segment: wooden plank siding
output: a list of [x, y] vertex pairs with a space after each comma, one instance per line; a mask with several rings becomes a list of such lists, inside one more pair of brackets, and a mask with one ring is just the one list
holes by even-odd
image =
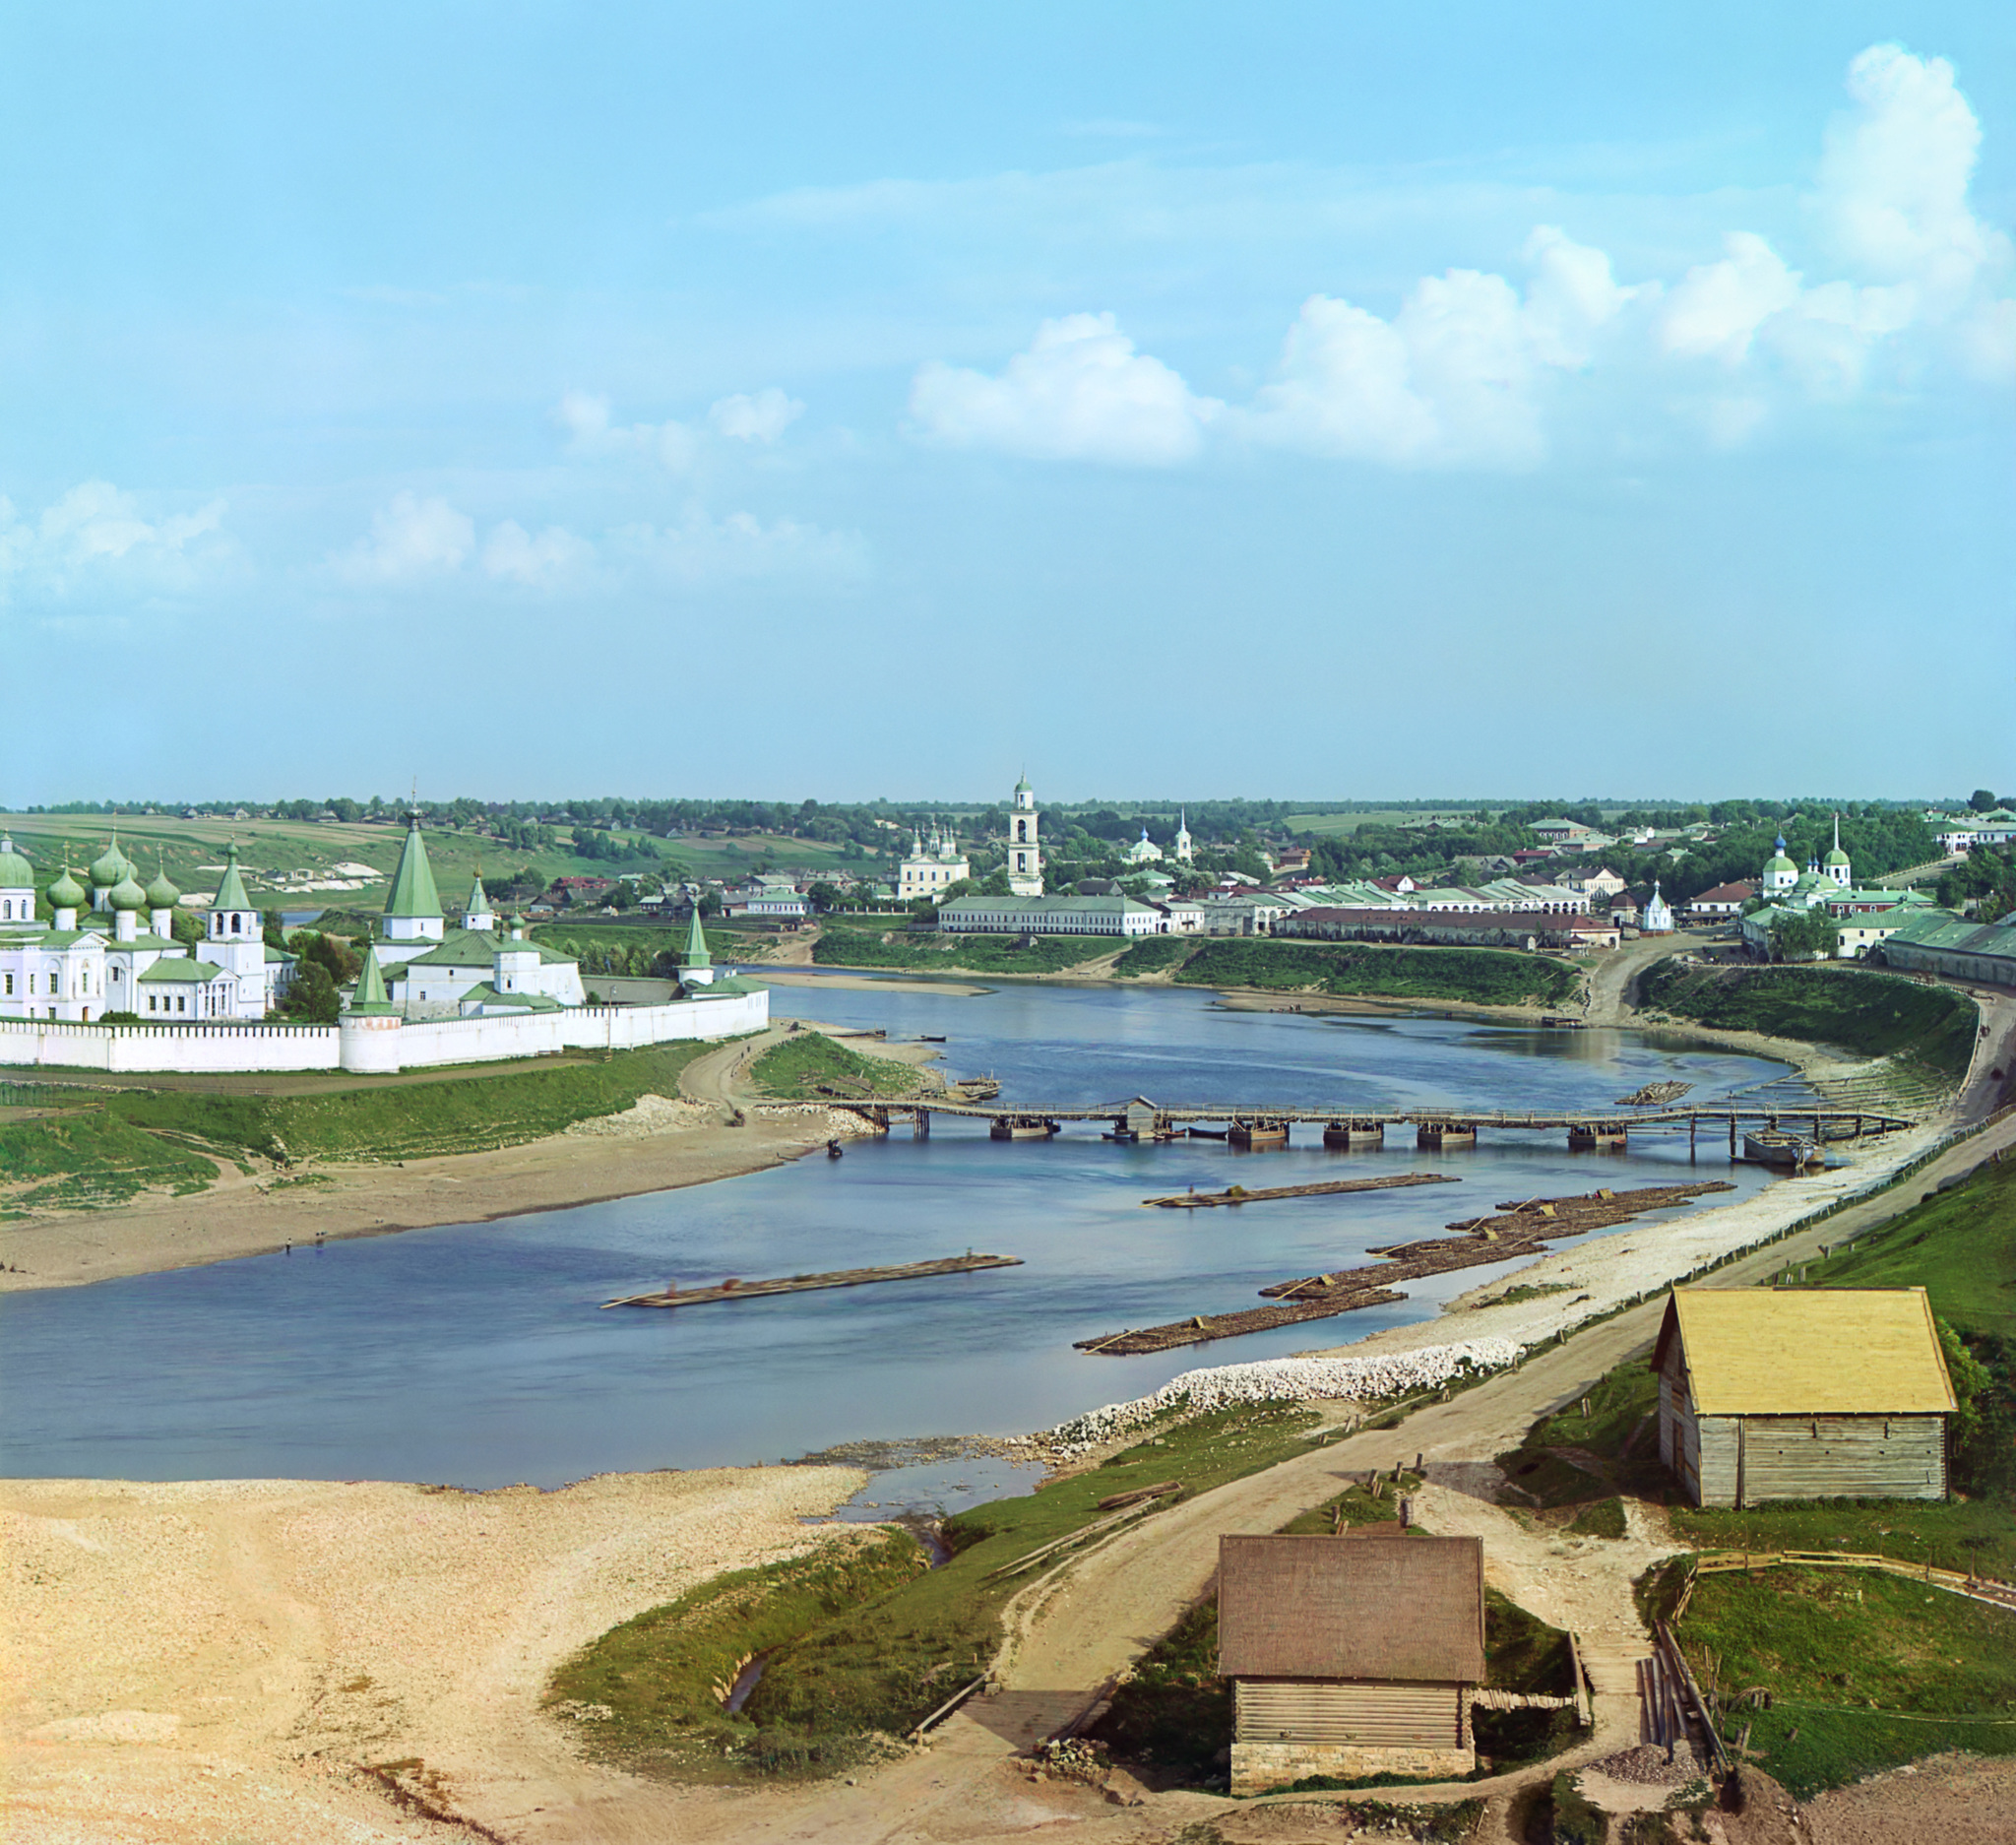
[[1437, 1683], [1270, 1680], [1239, 1679], [1235, 1683], [1235, 1743], [1291, 1743], [1329, 1747], [1455, 1749], [1470, 1748], [1467, 1700], [1461, 1685]]
[[1946, 1492], [1944, 1418], [1933, 1416], [1822, 1416], [1816, 1417], [1753, 1416], [1740, 1419], [1741, 1495], [1744, 1504], [1770, 1499], [1831, 1497], [1943, 1498]]
[[1834, 1497], [1937, 1499], [1948, 1494], [1945, 1417], [1937, 1414], [1700, 1414], [1693, 1389], [1683, 1338], [1664, 1341], [1659, 1369], [1659, 1453], [1695, 1504], [1734, 1508], [1776, 1500]]

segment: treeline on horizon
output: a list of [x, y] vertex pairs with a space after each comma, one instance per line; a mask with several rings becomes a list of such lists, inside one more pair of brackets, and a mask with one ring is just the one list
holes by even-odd
[[[1346, 802], [1228, 799], [1193, 802], [1055, 802], [1042, 805], [1045, 843], [1060, 877], [1107, 874], [1142, 831], [1167, 852], [1183, 814], [1199, 847], [1199, 874], [1233, 869], [1264, 876], [1260, 848], [1306, 844], [1313, 875], [1340, 881], [1403, 874], [1442, 882], [1474, 881], [1489, 873], [1482, 861], [1537, 848], [1536, 821], [1564, 817], [1606, 832], [1708, 826], [1717, 837], [1684, 842], [1677, 857], [1671, 840], [1606, 848], [1602, 859], [1637, 888], [1659, 879], [1667, 895], [1680, 902], [1720, 884], [1756, 876], [1781, 832], [1796, 863], [1822, 856], [1831, 846], [1836, 815], [1859, 883], [1927, 862], [1940, 855], [1921, 802], [1759, 798], [1629, 807], [1595, 800]], [[991, 868], [988, 842], [1005, 838], [1005, 805], [785, 802], [578, 796], [555, 802], [404, 801], [337, 796], [255, 804], [261, 815], [298, 822], [395, 820], [413, 806], [427, 823], [479, 832], [526, 852], [565, 845], [581, 858], [628, 862], [659, 859], [656, 838], [759, 833], [836, 845], [847, 858], [883, 858], [902, 846], [908, 830], [942, 818], [980, 853], [976, 878]], [[26, 809], [29, 813], [109, 815], [142, 807], [227, 817], [255, 803], [74, 802]], [[1339, 836], [1294, 828], [1295, 817], [1352, 813], [1422, 817], [1368, 822]], [[1997, 803], [1991, 791], [1948, 803], [1983, 810]]]

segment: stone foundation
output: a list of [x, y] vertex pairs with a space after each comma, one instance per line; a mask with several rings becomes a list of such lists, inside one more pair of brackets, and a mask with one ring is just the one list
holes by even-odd
[[1278, 1743], [1235, 1743], [1231, 1749], [1230, 1793], [1235, 1796], [1262, 1794], [1311, 1776], [1351, 1779], [1387, 1774], [1429, 1780], [1454, 1779], [1470, 1774], [1478, 1764], [1471, 1749], [1349, 1746], [1282, 1742]]

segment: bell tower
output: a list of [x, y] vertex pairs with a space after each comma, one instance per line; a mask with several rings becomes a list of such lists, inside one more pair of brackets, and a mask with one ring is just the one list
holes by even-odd
[[1039, 817], [1033, 793], [1025, 777], [1016, 784], [1010, 813], [1007, 869], [1011, 892], [1020, 897], [1039, 897], [1043, 894], [1042, 863], [1039, 841]]

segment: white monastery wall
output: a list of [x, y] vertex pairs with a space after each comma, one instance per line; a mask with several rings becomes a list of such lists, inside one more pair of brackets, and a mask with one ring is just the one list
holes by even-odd
[[104, 1026], [59, 1021], [0, 1020], [0, 1065], [44, 1065], [93, 1069], [113, 1073], [157, 1071], [186, 1073], [334, 1069], [340, 1067], [338, 1027], [224, 1023], [152, 1026]]
[[526, 1015], [399, 1023], [374, 1021], [368, 1035], [351, 1028], [350, 1036], [364, 1055], [343, 1058], [343, 1027], [235, 1024], [106, 1026], [47, 1020], [0, 1020], [0, 1066], [41, 1065], [120, 1073], [153, 1071], [201, 1073], [361, 1068], [383, 1071], [524, 1058], [574, 1049], [626, 1049], [681, 1040], [724, 1038], [764, 1029], [769, 1024], [769, 992], [765, 989], [737, 996], [634, 1007], [596, 1006]]

